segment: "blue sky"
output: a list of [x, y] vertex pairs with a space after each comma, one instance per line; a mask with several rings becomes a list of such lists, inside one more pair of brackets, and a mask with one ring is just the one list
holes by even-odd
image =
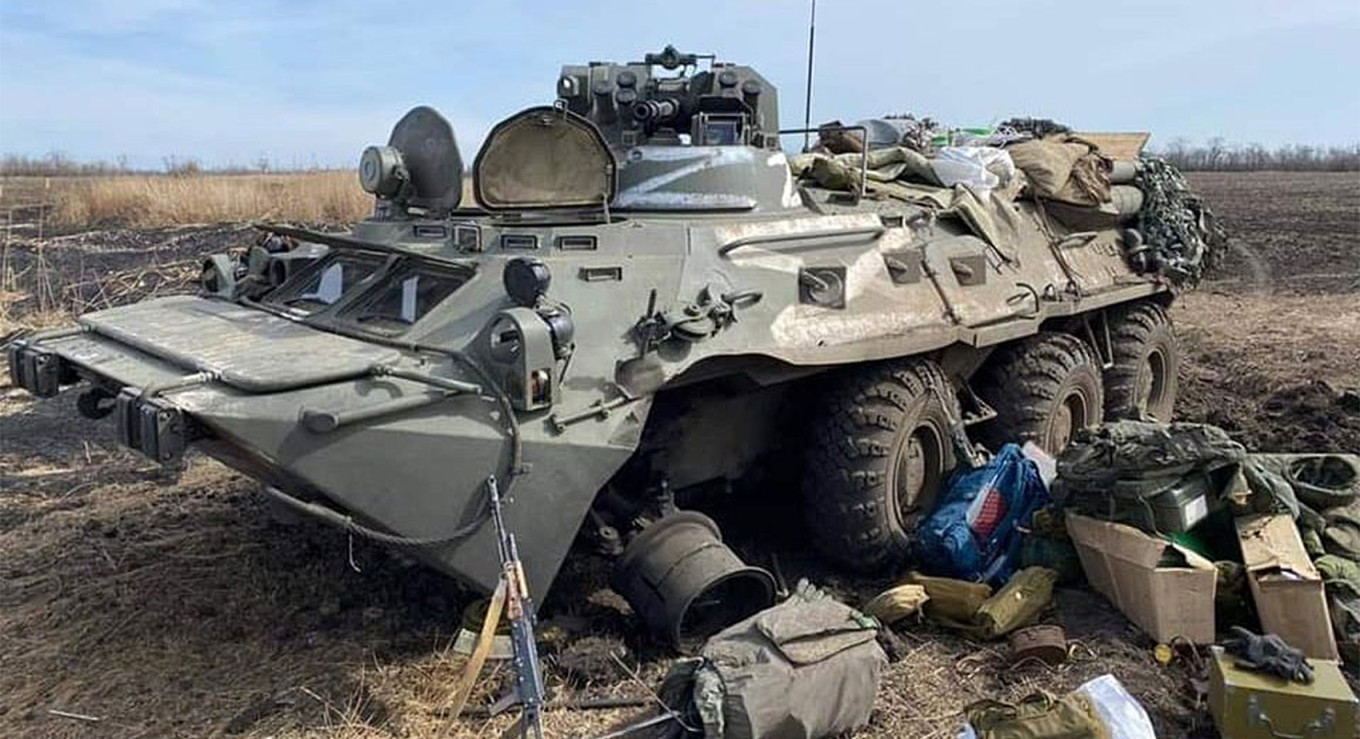
[[[551, 101], [559, 65], [598, 59], [626, 61], [668, 44], [754, 65], [779, 87], [784, 125], [802, 119], [807, 0], [686, 0], [647, 18], [649, 3], [549, 0], [423, 4], [344, 0], [279, 2], [264, 0], [0, 0], [0, 151], [36, 155], [59, 150], [76, 159], [112, 159], [125, 154], [134, 166], [159, 166], [165, 156], [196, 157], [211, 165], [252, 163], [264, 155], [280, 165], [349, 165], [365, 144], [385, 141], [392, 123], [413, 104], [433, 104], [452, 121], [468, 159], [491, 124], [525, 106]], [[941, 2], [821, 0], [813, 121], [911, 111], [957, 125], [987, 124], [1013, 115], [1042, 115], [1088, 130], [1150, 130], [1156, 143], [1221, 136], [1234, 142], [1348, 144], [1360, 141], [1360, 0], [1135, 0], [1099, 3], [1063, 0]]]

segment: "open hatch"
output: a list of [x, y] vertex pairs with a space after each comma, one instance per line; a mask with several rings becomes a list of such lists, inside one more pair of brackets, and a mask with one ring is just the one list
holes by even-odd
[[599, 129], [589, 120], [562, 107], [540, 106], [527, 109], [504, 120], [492, 129], [474, 162], [473, 185], [478, 203], [487, 210], [499, 211], [588, 208], [608, 208], [616, 189], [616, 164], [614, 156]]

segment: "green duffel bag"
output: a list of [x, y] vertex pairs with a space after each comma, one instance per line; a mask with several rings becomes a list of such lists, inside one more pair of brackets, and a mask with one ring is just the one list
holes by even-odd
[[1107, 739], [1107, 735], [1096, 715], [1094, 707], [1085, 695], [1074, 693], [1060, 698], [1043, 691], [1030, 694], [1014, 704], [988, 699], [972, 703], [963, 710], [978, 739]]

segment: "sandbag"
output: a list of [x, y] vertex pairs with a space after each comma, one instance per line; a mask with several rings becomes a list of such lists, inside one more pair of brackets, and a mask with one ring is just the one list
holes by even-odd
[[702, 722], [707, 739], [815, 739], [850, 731], [868, 724], [887, 657], [876, 641], [877, 622], [802, 581], [790, 599], [728, 628], [710, 638], [700, 652], [701, 662], [673, 668], [693, 675], [692, 703]]
[[1033, 512], [1048, 502], [1047, 491], [1034, 464], [1016, 444], [1006, 444], [992, 461], [982, 467], [957, 473], [952, 479], [940, 505], [919, 527], [915, 544], [917, 558], [926, 572], [998, 585], [1009, 580], [1016, 567], [1022, 535], [1016, 527], [1028, 524]]

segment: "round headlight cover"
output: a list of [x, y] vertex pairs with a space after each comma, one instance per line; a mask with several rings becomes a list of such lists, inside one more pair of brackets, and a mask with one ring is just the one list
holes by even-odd
[[516, 257], [507, 263], [503, 272], [503, 282], [505, 290], [518, 305], [525, 307], [534, 307], [542, 296], [546, 294], [551, 282], [551, 273], [546, 263], [539, 259], [528, 257]]
[[361, 186], [365, 191], [375, 195], [391, 197], [399, 193], [404, 180], [402, 173], [404, 166], [400, 151], [390, 146], [370, 146], [362, 153], [359, 168], [359, 175]]

